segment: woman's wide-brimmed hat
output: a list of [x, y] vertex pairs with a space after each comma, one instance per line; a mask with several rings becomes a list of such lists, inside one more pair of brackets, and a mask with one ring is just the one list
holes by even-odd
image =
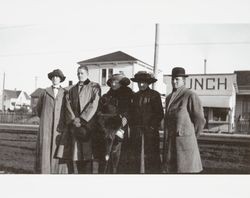
[[108, 79], [107, 84], [110, 88], [112, 81], [116, 80], [123, 86], [128, 86], [130, 83], [129, 77], [128, 79], [124, 74], [118, 73], [119, 74], [114, 74], [111, 76], [112, 77]]
[[53, 72], [48, 73], [48, 77], [51, 81], [53, 77], [56, 76], [60, 77], [62, 83], [66, 78], [63, 73], [60, 69], [56, 69], [52, 71]]
[[145, 82], [150, 84], [156, 82], [157, 80], [152, 73], [149, 73], [145, 71], [141, 71], [137, 72], [134, 76], [135, 77], [130, 79], [134, 82]]
[[172, 75], [168, 75], [170, 76], [175, 77], [187, 77], [189, 76], [185, 73], [185, 69], [181, 67], [174, 67], [172, 70]]

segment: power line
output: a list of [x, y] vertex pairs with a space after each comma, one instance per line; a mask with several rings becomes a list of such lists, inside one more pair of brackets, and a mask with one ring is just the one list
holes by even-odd
[[10, 26], [0, 26], [0, 30], [5, 30], [19, 28], [28, 28], [33, 26], [35, 25], [14, 25]]
[[[6, 57], [21, 56], [38, 55], [42, 55], [46, 54], [50, 55], [57, 54], [64, 54], [78, 52], [91, 51], [100, 50], [100, 48], [96, 48], [94, 49], [87, 49], [73, 50], [69, 50], [51, 51], [40, 52], [24, 53], [20, 53], [4, 54], [0, 54], [0, 57]], [[180, 43], [159, 43], [158, 46], [192, 46], [211, 45], [249, 45], [250, 43], [250, 41], [246, 41], [242, 42], [203, 42], [185, 43], [186, 42]], [[146, 44], [142, 45], [126, 46], [116, 46], [108, 48], [102, 48], [102, 50], [110, 50], [120, 48], [127, 48], [131, 49], [136, 48], [153, 47], [155, 45], [153, 44]]]
[[69, 53], [80, 52], [88, 51], [103, 50], [110, 50], [120, 48], [133, 48], [150, 47], [154, 45], [155, 44], [148, 44], [144, 45], [128, 46], [117, 46], [109, 48], [105, 48], [99, 49], [101, 48], [90, 49], [86, 49], [72, 50], [68, 50], [52, 51], [37, 52], [27, 53], [20, 53], [4, 54], [0, 54], [0, 57], [19, 56], [35, 55], [39, 55], [50, 54], [50, 55], [57, 54]]
[[239, 42], [196, 42], [190, 43], [186, 42], [188, 43], [183, 42], [181, 43], [182, 42], [178, 43], [165, 43], [159, 44], [164, 46], [167, 45], [172, 46], [177, 45], [175, 46], [184, 45], [249, 45], [250, 43], [250, 41], [241, 41]]

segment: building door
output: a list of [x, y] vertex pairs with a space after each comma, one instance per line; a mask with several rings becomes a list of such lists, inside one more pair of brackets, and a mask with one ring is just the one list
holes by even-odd
[[101, 84], [102, 86], [106, 86], [106, 83], [109, 78], [113, 75], [113, 68], [106, 68], [102, 69], [102, 75]]

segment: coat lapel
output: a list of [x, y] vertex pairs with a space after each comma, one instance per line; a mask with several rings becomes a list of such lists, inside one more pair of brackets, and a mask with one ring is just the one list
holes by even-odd
[[63, 96], [64, 91], [62, 87], [60, 87], [60, 89], [58, 91], [56, 98], [64, 97]]
[[78, 92], [78, 84], [77, 84], [72, 88], [72, 92], [73, 98], [78, 98], [79, 93]]
[[92, 97], [90, 89], [91, 85], [90, 84], [86, 84], [82, 89], [79, 94], [80, 111], [80, 112], [84, 111], [82, 110], [85, 109], [86, 105], [88, 105], [88, 104], [91, 100], [91, 95]]
[[84, 93], [86, 88], [86, 85], [84, 85], [78, 93], [79, 97], [80, 98], [84, 97]]
[[51, 96], [53, 99], [54, 97], [54, 93], [52, 87], [48, 87], [47, 89], [46, 87], [46, 91], [50, 97]]
[[170, 100], [172, 96], [172, 92], [166, 99], [166, 103], [165, 101], [166, 107], [166, 113], [168, 111], [170, 104]]
[[78, 112], [79, 108], [79, 97], [78, 88], [78, 84], [76, 84], [73, 88], [72, 86], [71, 92], [72, 91], [71, 95], [72, 99], [71, 97], [72, 104], [71, 102], [72, 108], [73, 108], [75, 113]]
[[176, 95], [172, 97], [173, 92], [172, 91], [170, 98], [169, 96], [169, 100], [167, 110], [168, 111], [173, 103], [178, 100], [179, 97], [182, 96], [182, 95], [186, 89], [187, 88], [184, 87], [180, 88], [180, 91], [179, 89], [177, 94], [176, 92]]

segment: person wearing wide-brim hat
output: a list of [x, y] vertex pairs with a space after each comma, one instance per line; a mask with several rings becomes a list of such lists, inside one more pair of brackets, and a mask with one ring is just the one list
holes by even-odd
[[48, 77], [51, 81], [54, 76], [58, 76], [60, 78], [60, 82], [63, 82], [66, 78], [63, 73], [60, 69], [56, 69], [52, 71], [53, 72], [48, 73]]
[[130, 146], [129, 147], [128, 130], [128, 112], [131, 105], [131, 100], [133, 92], [129, 86], [130, 81], [123, 73], [118, 73], [114, 74], [108, 79], [107, 84], [110, 88], [108, 92], [101, 97], [99, 101], [98, 113], [97, 113], [100, 126], [105, 138], [105, 144], [106, 146], [104, 150], [103, 157], [104, 165], [103, 170], [99, 170], [104, 173], [129, 173], [127, 164], [129, 163], [128, 159]]
[[157, 80], [152, 73], [149, 73], [145, 71], [140, 71], [133, 76], [135, 77], [130, 79], [134, 82], [142, 82], [150, 84], [155, 83]]
[[160, 123], [163, 118], [163, 110], [160, 93], [154, 90], [150, 89], [149, 85], [157, 81], [153, 74], [149, 73], [145, 71], [140, 71], [135, 74], [133, 78], [130, 79], [138, 84], [139, 92], [135, 93], [132, 102], [132, 107], [130, 112], [131, 118], [131, 132], [132, 150], [134, 151], [132, 154], [133, 168], [133, 173], [160, 173], [161, 166], [160, 153], [160, 149], [159, 145], [160, 141], [159, 136], [159, 129]]
[[163, 168], [164, 172], [169, 173], [198, 173], [202, 171], [202, 165], [198, 146], [196, 136], [200, 134], [205, 124], [205, 120], [203, 112], [203, 108], [200, 100], [198, 96], [194, 92], [189, 89], [185, 88], [185, 79], [189, 76], [185, 73], [185, 69], [181, 67], [176, 67], [172, 69], [172, 84], [173, 90], [171, 94], [166, 97], [166, 108], [164, 122], [164, 135], [163, 158]]
[[66, 78], [63, 73], [60, 69], [56, 69], [49, 73], [48, 74], [48, 78], [52, 81], [52, 86], [48, 87], [49, 88], [44, 89], [40, 96], [36, 107], [38, 116], [40, 117], [40, 124], [38, 136], [37, 146], [36, 165], [35, 170], [36, 168], [36, 173], [48, 174], [67, 173], [67, 166], [61, 160], [54, 158], [56, 152], [57, 142], [59, 138], [60, 140], [61, 133], [58, 129], [59, 120], [61, 116], [61, 109], [63, 101], [65, 90], [60, 85]]
[[108, 79], [107, 84], [110, 88], [113, 82], [116, 82], [118, 83], [122, 86], [128, 86], [130, 83], [129, 77], [128, 79], [124, 74], [120, 73], [117, 74], [114, 74]]

